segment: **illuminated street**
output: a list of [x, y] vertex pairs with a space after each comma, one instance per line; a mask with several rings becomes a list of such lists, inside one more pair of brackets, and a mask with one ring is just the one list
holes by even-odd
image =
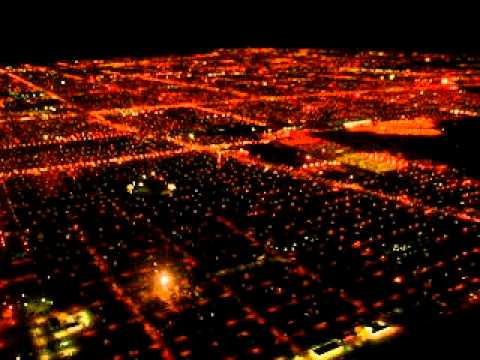
[[477, 158], [480, 123], [480, 56], [369, 51], [349, 52], [306, 49], [247, 49], [220, 49], [202, 54], [107, 60], [60, 61], [49, 65], [0, 66], [0, 359], [115, 359], [286, 360], [369, 359], [376, 349], [434, 321], [447, 321], [480, 306], [480, 169]]

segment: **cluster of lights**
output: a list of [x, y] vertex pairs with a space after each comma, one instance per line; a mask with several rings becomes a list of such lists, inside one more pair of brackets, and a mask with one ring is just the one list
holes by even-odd
[[[314, 248], [321, 257], [328, 251], [319, 246], [325, 244], [340, 252], [347, 251], [364, 263], [366, 271], [356, 281], [368, 276], [392, 285], [393, 294], [368, 302], [348, 295], [345, 289], [325, 288], [325, 294], [332, 294], [353, 306], [356, 315], [379, 311], [420, 290], [411, 287], [412, 277], [429, 289], [434, 275], [478, 252], [466, 248], [442, 262], [424, 264], [412, 271], [402, 271], [403, 264], [416, 252], [429, 259], [431, 248], [450, 240], [448, 234], [427, 227], [436, 220], [452, 219], [463, 226], [463, 236], [474, 232], [480, 217], [474, 206], [480, 183], [444, 166], [425, 159], [411, 161], [392, 151], [357, 151], [323, 136], [328, 131], [362, 132], [377, 135], [441, 137], [438, 121], [445, 115], [477, 117], [480, 98], [461, 88], [461, 83], [477, 81], [462, 69], [394, 69], [404, 56], [387, 60], [386, 53], [372, 52], [343, 57], [314, 50], [284, 51], [269, 49], [219, 50], [190, 58], [65, 62], [48, 67], [30, 66], [0, 69], [0, 75], [17, 90], [0, 97], [0, 134], [0, 150], [6, 153], [0, 179], [7, 200], [0, 218], [12, 218], [20, 230], [11, 234], [0, 229], [0, 245], [5, 252], [18, 240], [29, 257], [32, 249], [31, 231], [16, 219], [16, 207], [10, 199], [15, 188], [8, 180], [25, 179], [55, 187], [54, 175], [63, 172], [78, 178], [84, 173], [144, 166], [141, 178], [128, 177], [120, 192], [104, 193], [106, 207], [124, 226], [157, 225], [161, 207], [146, 210], [150, 199], [125, 195], [148, 187], [149, 181], [162, 181], [168, 213], [180, 219], [186, 214], [212, 219], [230, 236], [241, 238], [247, 248], [264, 254], [213, 271], [206, 276], [223, 291], [221, 297], [240, 299], [243, 317], [267, 329], [278, 344], [286, 344], [294, 354], [300, 349], [290, 329], [270, 324], [270, 317], [314, 296], [298, 292], [288, 302], [263, 308], [260, 304], [243, 300], [244, 293], [259, 289], [282, 296], [288, 289], [264, 280], [259, 286], [252, 279], [263, 267], [275, 264], [288, 268], [284, 283], [297, 276], [305, 293], [311, 284], [322, 282], [316, 271], [302, 264], [304, 254]], [[151, 320], [143, 304], [153, 300], [170, 305], [162, 314], [167, 319], [172, 312], [181, 313], [185, 288], [191, 287], [180, 269], [201, 272], [202, 265], [194, 241], [184, 240], [197, 231], [183, 224], [173, 224], [171, 234], [158, 235], [169, 249], [161, 252], [156, 239], [148, 239], [148, 249], [134, 250], [134, 243], [127, 246], [129, 260], [155, 256], [177, 262], [174, 266], [166, 265], [123, 271], [121, 281], [112, 272], [117, 260], [111, 260], [100, 243], [90, 241], [87, 230], [78, 225], [71, 227], [116, 300], [126, 306], [134, 322], [140, 324], [163, 359], [173, 359], [173, 351], [167, 347], [162, 333]], [[32, 339], [41, 359], [73, 356], [80, 350], [72, 340], [93, 323], [87, 310], [50, 313], [66, 327], [50, 334], [43, 315], [32, 317]], [[249, 153], [249, 146], [277, 143], [306, 152], [302, 165], [273, 164]], [[480, 280], [457, 265], [460, 278], [445, 291], [463, 297], [467, 304], [478, 303], [478, 293], [472, 290]], [[209, 127], [241, 124], [249, 127], [255, 136], [205, 135]], [[13, 100], [35, 105], [42, 100], [56, 100], [54, 105], [15, 111], [4, 105]], [[318, 331], [353, 320], [351, 314], [342, 313], [335, 318], [312, 325]], [[356, 342], [371, 341], [378, 335], [374, 326], [358, 327]], [[382, 186], [391, 173], [415, 185], [411, 188]], [[37, 279], [37, 274], [26, 274], [0, 283], [1, 289]], [[392, 224], [390, 244], [383, 229], [364, 238], [362, 233], [376, 222], [382, 226]], [[335, 199], [326, 200], [312, 218], [305, 215], [312, 202], [332, 193]], [[394, 218], [398, 210], [407, 211], [414, 219], [409, 225], [399, 225]], [[409, 231], [417, 233], [418, 243], [392, 243]], [[213, 300], [203, 296], [203, 285], [195, 287], [197, 306], [202, 306]], [[458, 205], [444, 199], [445, 192], [462, 192]], [[51, 338], [60, 341], [55, 355], [46, 350]], [[351, 226], [334, 219], [351, 214], [356, 217]], [[139, 295], [138, 282], [147, 280], [148, 296]], [[38, 305], [21, 297], [23, 307], [31, 313]], [[247, 349], [251, 355], [262, 356], [265, 349], [257, 345]], [[373, 219], [375, 212], [361, 206], [364, 200], [380, 211], [379, 219]], [[440, 290], [431, 295], [439, 304], [446, 304]], [[420, 55], [419, 59], [427, 65], [438, 57]], [[239, 286], [229, 283], [230, 276], [243, 276]], [[249, 330], [238, 330], [237, 338], [250, 338]], [[21, 266], [32, 259], [11, 260], [13, 266]], [[127, 139], [125, 147], [117, 151], [112, 145]], [[309, 308], [306, 317], [315, 315], [317, 303]], [[237, 320], [226, 320], [227, 328], [236, 328]], [[400, 270], [388, 271], [386, 263], [394, 263]], [[174, 162], [170, 169], [159, 171], [168, 160]], [[82, 143], [102, 145], [93, 151]], [[194, 356], [191, 350], [184, 350], [179, 356]], [[335, 269], [335, 260], [321, 265]], [[24, 162], [22, 156], [27, 152], [34, 155]], [[179, 71], [178, 62], [189, 64]], [[245, 217], [254, 225], [245, 227]], [[384, 65], [371, 65], [372, 59]], [[72, 218], [79, 211], [70, 209]], [[67, 74], [72, 69], [81, 75]], [[321, 239], [316, 233], [326, 230]], [[357, 174], [366, 169], [368, 176]], [[93, 66], [98, 74], [89, 74]], [[139, 356], [133, 349], [129, 356]], [[290, 214], [290, 221], [281, 217]]]
[[[80, 336], [87, 329], [93, 325], [93, 318], [88, 310], [72, 308], [71, 311], [47, 311], [53, 302], [42, 297], [40, 304], [35, 306], [35, 309], [29, 308], [28, 311], [30, 315], [30, 332], [39, 360], [45, 360], [71, 357], [78, 353], [79, 348], [75, 343], [75, 339]], [[54, 327], [50, 324], [52, 320], [59, 324]]]

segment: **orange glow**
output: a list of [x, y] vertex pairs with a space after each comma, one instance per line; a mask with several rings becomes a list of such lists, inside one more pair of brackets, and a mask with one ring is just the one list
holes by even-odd
[[404, 278], [403, 276], [396, 276], [395, 278], [394, 276], [393, 282], [399, 284], [403, 283], [405, 279]]
[[402, 120], [397, 120], [381, 121], [373, 123], [363, 123], [350, 127], [346, 127], [346, 130], [350, 132], [366, 132], [381, 135], [425, 136], [437, 136], [441, 135], [441, 130], [437, 128], [437, 126], [433, 119], [427, 118], [414, 118], [416, 119]]
[[[446, 121], [478, 116], [480, 75], [471, 61], [458, 67], [437, 66], [438, 55], [412, 55], [411, 61], [428, 63], [402, 70], [409, 55], [381, 52], [359, 52], [355, 55], [310, 49], [219, 49], [205, 54], [139, 59], [65, 61], [45, 66], [25, 65], [0, 67], [0, 152], [0, 255], [18, 276], [0, 279], [0, 289], [6, 293], [16, 287], [35, 288], [46, 282], [35, 270], [46, 245], [65, 237], [74, 250], [65, 262], [84, 257], [96, 276], [80, 279], [82, 302], [98, 284], [146, 339], [146, 345], [162, 360], [200, 357], [189, 346], [193, 339], [189, 332], [177, 332], [175, 321], [188, 309], [200, 309], [198, 314], [221, 325], [231, 338], [245, 341], [244, 354], [230, 353], [232, 359], [250, 355], [267, 356], [253, 338], [256, 331], [244, 328], [252, 325], [294, 354], [306, 346], [307, 338], [328, 336], [336, 327], [347, 328], [361, 319], [403, 310], [397, 304], [424, 294], [450, 311], [450, 298], [460, 297], [464, 303], [478, 303], [480, 277], [473, 273], [475, 256], [480, 250], [473, 240], [478, 232], [480, 181], [446, 158], [411, 152], [418, 142], [444, 139], [448, 134], [439, 128]], [[295, 162], [255, 155], [255, 146], [281, 145], [299, 156]], [[328, 258], [337, 251], [351, 259], [351, 278], [339, 285], [332, 281], [344, 257]], [[17, 308], [1, 308], [0, 332], [17, 324]], [[330, 314], [322, 312], [323, 297], [347, 303], [349, 310]], [[235, 313], [218, 316], [217, 301], [235, 304]], [[98, 215], [98, 220], [111, 219], [107, 225], [87, 224], [86, 213]], [[38, 229], [56, 219], [53, 240]], [[143, 357], [142, 350], [128, 348], [119, 358]], [[388, 143], [388, 138], [412, 139], [408, 148]], [[123, 318], [104, 327], [111, 332], [122, 331]], [[204, 343], [215, 351], [224, 348], [220, 338]], [[323, 257], [316, 268], [304, 262], [310, 255]], [[351, 291], [350, 285], [371, 289], [373, 295], [360, 298], [364, 291]], [[147, 191], [138, 195], [135, 186], [140, 176]], [[45, 209], [52, 204], [68, 205], [64, 215], [61, 208]], [[30, 193], [40, 198], [38, 207], [30, 200]], [[92, 306], [103, 309], [107, 300], [97, 301]], [[65, 275], [57, 268], [47, 278]], [[28, 301], [28, 296], [17, 303], [27, 309]], [[10, 339], [5, 336], [0, 345], [8, 348]], [[264, 305], [256, 302], [263, 296], [269, 296]], [[419, 253], [419, 262], [407, 262]], [[85, 336], [101, 335], [90, 329]], [[18, 248], [17, 260], [10, 254]], [[436, 278], [445, 276], [445, 286]], [[373, 294], [379, 287], [385, 294]]]

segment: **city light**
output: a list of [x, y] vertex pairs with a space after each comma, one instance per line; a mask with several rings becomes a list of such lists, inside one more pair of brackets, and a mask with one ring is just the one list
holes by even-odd
[[331, 359], [374, 351], [416, 326], [431, 326], [475, 309], [480, 304], [479, 283], [480, 184], [477, 154], [480, 106], [480, 57], [466, 54], [403, 53], [394, 51], [246, 48], [157, 57], [59, 61], [44, 65], [24, 64], [0, 67], [0, 259], [3, 271], [0, 280], [0, 358], [73, 359]]
[[161, 285], [164, 289], [168, 289], [167, 288], [171, 283], [172, 279], [169, 273], [164, 272], [159, 275], [159, 281]]

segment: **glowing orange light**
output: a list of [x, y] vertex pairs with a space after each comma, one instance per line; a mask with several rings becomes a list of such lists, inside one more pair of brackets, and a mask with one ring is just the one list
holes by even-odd
[[165, 272], [161, 274], [160, 274], [159, 278], [159, 282], [164, 288], [168, 287], [172, 280], [170, 274], [169, 274]]
[[404, 281], [404, 277], [402, 276], [396, 276], [395, 278], [394, 276], [393, 282], [399, 284], [403, 283]]

